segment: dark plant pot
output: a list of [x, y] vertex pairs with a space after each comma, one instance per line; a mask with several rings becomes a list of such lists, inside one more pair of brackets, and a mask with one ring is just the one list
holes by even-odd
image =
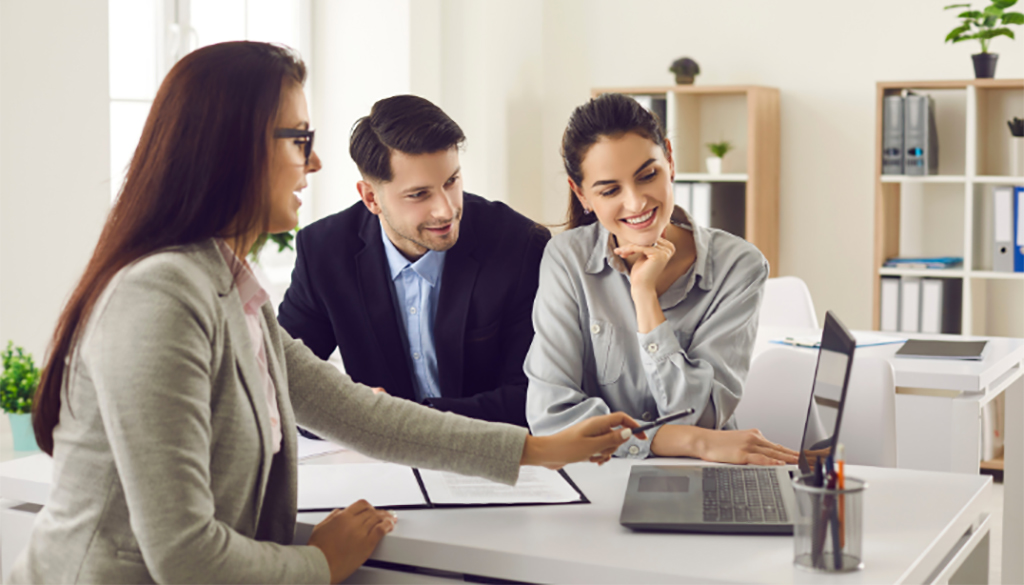
[[995, 73], [998, 58], [998, 54], [990, 53], [973, 54], [972, 57], [976, 78], [993, 78]]

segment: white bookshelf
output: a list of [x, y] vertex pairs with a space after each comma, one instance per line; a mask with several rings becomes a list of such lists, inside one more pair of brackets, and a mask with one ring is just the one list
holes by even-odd
[[[885, 276], [911, 276], [929, 278], [954, 278], [963, 280], [961, 327], [962, 334], [1024, 337], [1024, 273], [992, 272], [992, 188], [1002, 185], [1024, 185], [1024, 176], [1009, 176], [1007, 119], [1024, 111], [1024, 80], [981, 80], [921, 82], [881, 82], [877, 84], [876, 157], [876, 220], [874, 296], [874, 323], [878, 327], [880, 315], [880, 277]], [[897, 94], [904, 89], [930, 95], [934, 98], [939, 148], [939, 174], [924, 177], [881, 174], [882, 108], [884, 96]], [[963, 265], [954, 269], [904, 269], [883, 267], [884, 261], [892, 256], [963, 256]]]

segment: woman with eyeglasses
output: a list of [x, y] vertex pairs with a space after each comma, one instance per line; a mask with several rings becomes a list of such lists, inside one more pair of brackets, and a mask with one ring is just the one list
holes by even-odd
[[576, 426], [553, 437], [532, 438], [520, 427], [476, 421], [372, 392], [320, 360], [278, 326], [268, 299], [245, 263], [247, 252], [267, 234], [294, 229], [307, 175], [320, 169], [302, 88], [306, 67], [291, 50], [261, 43], [235, 42], [200, 48], [176, 64], [160, 87], [120, 192], [85, 271], [58, 321], [35, 401], [33, 420], [39, 446], [54, 459], [53, 489], [46, 507], [38, 514], [29, 545], [12, 570], [12, 582], [256, 582], [265, 583], [338, 582], [356, 570], [395, 524], [395, 517], [362, 501], [330, 515], [313, 529], [308, 546], [292, 546], [296, 515], [296, 423], [378, 459], [515, 483], [521, 464], [557, 468], [574, 461], [606, 461], [636, 423], [626, 415], [614, 414]]

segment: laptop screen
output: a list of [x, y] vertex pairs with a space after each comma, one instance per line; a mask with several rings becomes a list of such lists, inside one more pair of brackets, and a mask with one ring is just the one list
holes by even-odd
[[823, 459], [832, 453], [837, 444], [846, 389], [851, 369], [856, 341], [850, 333], [832, 313], [828, 311], [825, 322], [800, 451], [799, 466], [803, 474], [812, 473], [817, 459]]

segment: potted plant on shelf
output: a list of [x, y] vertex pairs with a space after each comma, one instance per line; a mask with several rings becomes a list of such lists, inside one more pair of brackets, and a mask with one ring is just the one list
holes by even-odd
[[707, 158], [706, 162], [708, 173], [712, 175], [718, 175], [722, 173], [722, 160], [727, 153], [733, 148], [730, 142], [724, 140], [719, 142], [709, 143], [706, 145], [713, 156]]
[[675, 74], [676, 83], [681, 85], [688, 84], [693, 84], [695, 77], [701, 72], [697, 62], [687, 57], [683, 57], [674, 61], [668, 70]]
[[39, 381], [40, 373], [31, 356], [20, 347], [15, 347], [11, 340], [2, 355], [3, 372], [0, 378], [0, 407], [8, 414], [13, 436], [14, 449], [20, 451], [29, 451], [37, 448], [31, 420], [32, 400]]
[[991, 0], [991, 4], [982, 10], [970, 10], [971, 4], [956, 4], [945, 6], [945, 10], [967, 8], [956, 16], [962, 20], [961, 25], [953, 29], [947, 36], [945, 41], [953, 43], [977, 39], [981, 46], [981, 53], [972, 55], [976, 78], [990, 78], [994, 76], [998, 54], [988, 52], [989, 45], [996, 36], [1005, 36], [1015, 40], [1015, 34], [1006, 26], [1024, 24], [1024, 14], [1017, 12], [1006, 12], [1007, 9], [1015, 4], [1017, 0]]

